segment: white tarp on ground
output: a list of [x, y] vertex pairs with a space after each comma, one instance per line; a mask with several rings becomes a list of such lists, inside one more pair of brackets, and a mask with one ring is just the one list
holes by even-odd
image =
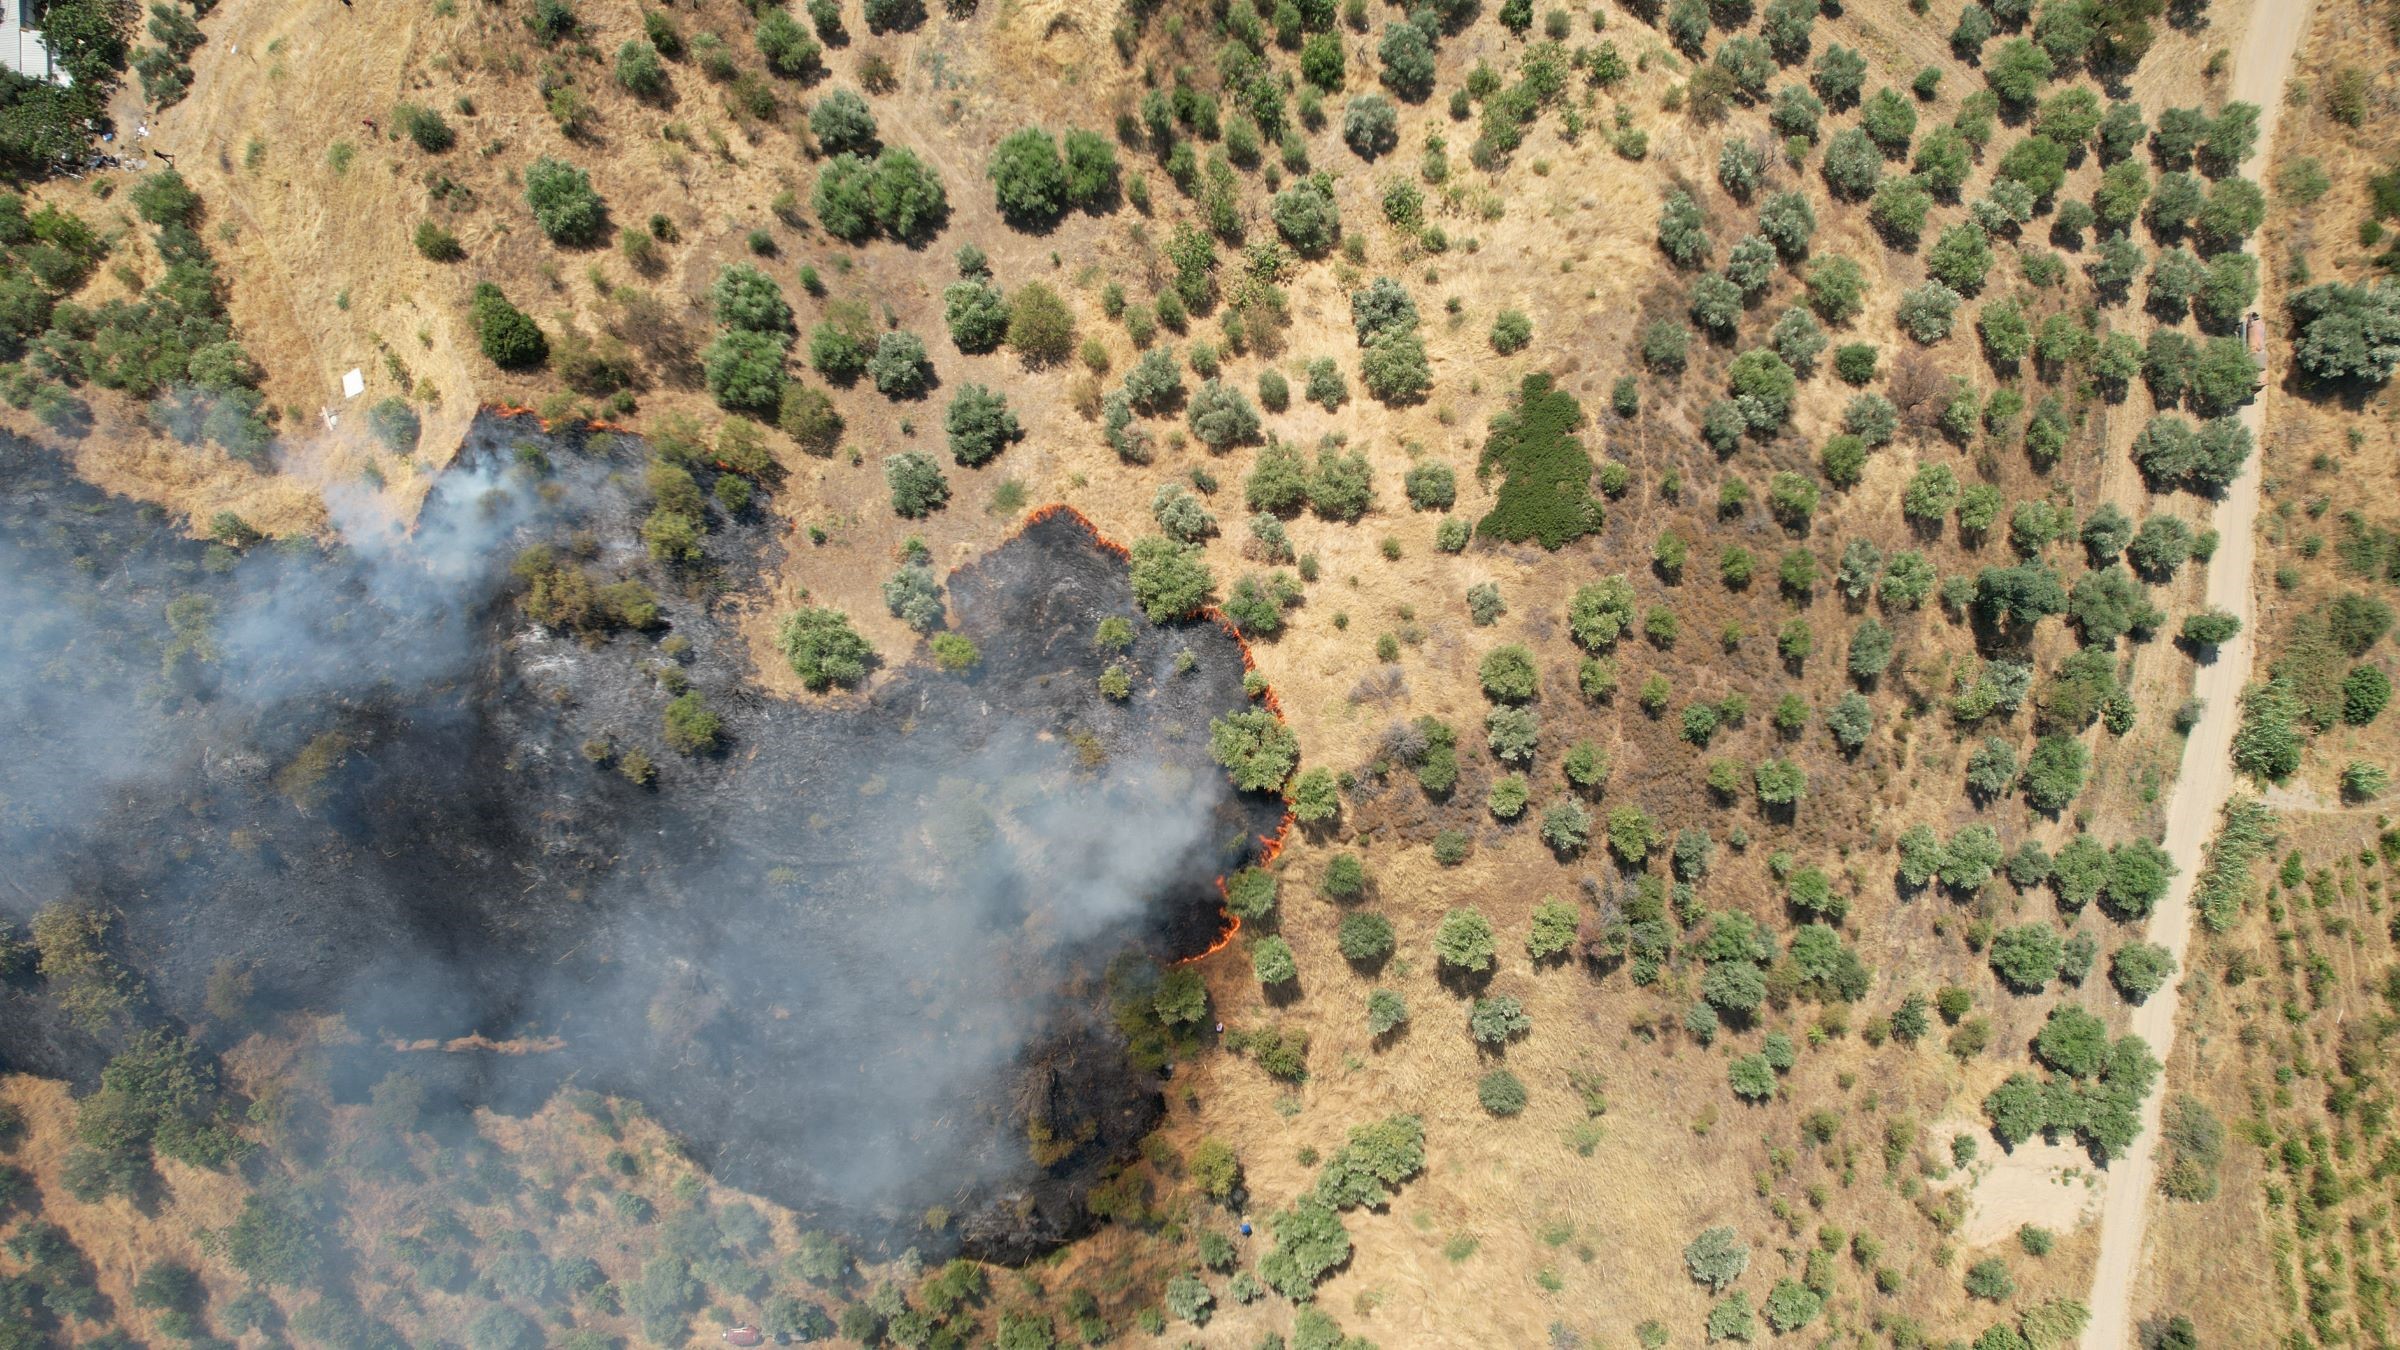
[[363, 393], [364, 385], [363, 375], [361, 369], [353, 368], [342, 377], [343, 394], [346, 399], [356, 397]]

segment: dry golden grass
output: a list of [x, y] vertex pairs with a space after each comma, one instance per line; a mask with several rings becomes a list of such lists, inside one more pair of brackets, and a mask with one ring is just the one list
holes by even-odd
[[[2289, 1211], [2266, 1204], [2267, 1185], [2296, 1183], [2240, 1134], [2243, 1122], [2264, 1118], [2261, 1104], [2307, 1107], [2317, 1089], [2278, 1081], [2278, 1063], [2292, 1056], [2330, 1060], [2343, 1029], [2384, 1012], [2373, 993], [2392, 957], [2380, 898], [2371, 888], [2357, 909], [2345, 904], [2332, 920], [2270, 919], [2254, 911], [2235, 932], [2196, 945], [2184, 1004], [2188, 1027], [2170, 1064], [2165, 1092], [2189, 1091], [2211, 1105], [2232, 1131], [2218, 1196], [2206, 1202], [2154, 1201], [2149, 1264], [2135, 1304], [2151, 1316], [2181, 1312], [2226, 1343], [2265, 1344], [2312, 1332], [2303, 1313]], [[2262, 248], [2269, 316], [2280, 315], [2279, 295], [2317, 280], [2364, 282], [2378, 274], [2359, 228], [2371, 216], [2366, 179], [2393, 167], [2400, 133], [2391, 116], [2397, 83], [2382, 10], [2338, 1], [2315, 6], [2283, 111], [2274, 169], [2265, 176], [2273, 205]], [[2362, 399], [2299, 396], [2279, 368], [2262, 453], [2267, 497], [2256, 597], [2266, 665], [2278, 659], [2295, 618], [2345, 589], [2372, 589], [2344, 572], [2331, 550], [2349, 510], [2385, 526], [2400, 447], [2393, 420], [2400, 405], [2388, 388]], [[2265, 793], [2283, 819], [2286, 849], [2301, 849], [2312, 869], [2372, 847], [2389, 803], [2344, 806], [2336, 780], [2351, 759], [2400, 763], [2400, 735], [2388, 715], [2365, 727], [2338, 726], [2317, 735], [2295, 780]], [[2294, 947], [2276, 936], [2296, 931], [2332, 963], [2325, 1004], [2303, 1026], [2291, 1027], [2274, 1000]], [[2345, 68], [2367, 77], [2369, 110], [2361, 126], [2347, 127], [2329, 113], [2325, 93]], [[2312, 202], [2281, 187], [2301, 161], [2315, 161], [2330, 186]], [[2219, 977], [2237, 953], [2270, 975], [2235, 988]], [[2379, 1249], [2372, 1266], [2389, 1278], [2390, 1256]]]
[[[2400, 163], [2400, 130], [2390, 114], [2400, 94], [2382, 14], [2356, 4], [2320, 4], [2298, 66], [2312, 77], [2294, 81], [2287, 103], [2273, 183], [2281, 182], [2304, 159], [2317, 163], [2331, 186], [2311, 204], [2277, 190], [2277, 209], [2266, 232], [2266, 271], [2282, 290], [2318, 280], [2365, 283], [2382, 274], [2360, 232], [2373, 216], [2366, 180]], [[2276, 658], [2295, 618], [2345, 590], [2377, 591], [2336, 559], [2343, 518], [2355, 512], [2371, 525], [2390, 527], [2400, 516], [2390, 506], [2393, 486], [2400, 481], [2400, 399], [2388, 385], [2369, 394], [2279, 398], [2264, 447], [2267, 505], [2263, 518], [2258, 621], [2269, 663]], [[2300, 774], [2270, 799], [2311, 807], [2339, 803], [2339, 771], [2355, 757], [2387, 765], [2400, 763], [2400, 726], [2387, 716], [2364, 728], [2338, 726], [2317, 737]], [[2368, 76], [2367, 118], [2356, 128], [2345, 126], [2328, 112], [2325, 94], [2340, 71]]]
[[[2389, 819], [2369, 812], [2286, 808], [2279, 813], [2283, 839], [2269, 861], [2296, 849], [2311, 873], [2332, 868], [2339, 897], [2329, 909], [2313, 904], [2311, 887], [2281, 892], [2270, 883], [2274, 866], [2261, 863], [2261, 897], [2237, 928], [2194, 947], [2196, 977], [2185, 985], [2188, 1029], [2169, 1068], [2168, 1091], [2193, 1094], [2212, 1108], [2228, 1129], [2219, 1193], [2209, 1201], [2154, 1200], [2149, 1262], [2135, 1304], [2153, 1317], [2182, 1313], [2228, 1344], [2278, 1344], [2289, 1334], [2315, 1338], [2306, 1314], [2303, 1266], [2322, 1271], [2308, 1244], [2295, 1239], [2289, 1194], [2305, 1184], [2248, 1133], [2266, 1127], [2274, 1138], [2330, 1135], [2346, 1174], [2370, 1169], [2381, 1145], [2360, 1135], [2359, 1119], [2330, 1113], [2325, 1102], [2346, 1043], [2365, 1043], [2370, 1071], [2382, 1052], [2372, 1028], [2389, 1010], [2380, 992], [2393, 963], [2388, 866], [2376, 861], [2377, 836]], [[2373, 1208], [2383, 1186], [2363, 1178], [2317, 1248], [2339, 1247], [2348, 1260], [2334, 1273], [2334, 1325], [2368, 1336], [2389, 1335], [2389, 1315], [2372, 1319], [2351, 1284], [2352, 1272], [2389, 1279], [2395, 1267], [2387, 1232]], [[2238, 958], [2255, 973], [2238, 985], [2224, 976]], [[2350, 1236], [2363, 1221], [2372, 1244], [2356, 1248]], [[2306, 962], [2325, 960], [2327, 976], [2312, 980]], [[2296, 1025], [2285, 1014], [2296, 1007], [2309, 1015]]]
[[[623, 316], [599, 283], [652, 290], [697, 347], [709, 280], [762, 228], [777, 241], [776, 275], [812, 261], [835, 299], [868, 298], [929, 343], [946, 389], [975, 381], [1005, 389], [1029, 436], [984, 469], [951, 469], [951, 509], [922, 524], [888, 511], [879, 459], [909, 444], [939, 455], [941, 397], [896, 406], [863, 389], [833, 391], [850, 433], [835, 458], [782, 449], [789, 561], [742, 604], [762, 684], [794, 693], [771, 646], [773, 619], [803, 596], [845, 607], [893, 661], [915, 643], [875, 596], [904, 538], [922, 534], [945, 565], [977, 556], [1015, 524], [983, 508], [1003, 479], [1077, 507], [1120, 541], [1149, 532], [1151, 492], [1202, 468], [1221, 480], [1211, 560], [1224, 583], [1244, 572], [1239, 485], [1248, 453], [1214, 456], [1170, 433], [1150, 466], [1121, 465], [1070, 401], [1071, 374], [952, 350], [939, 315], [953, 247], [979, 244], [1004, 286], [1040, 278], [1060, 289], [1120, 374], [1138, 353], [1099, 307], [1110, 280], [1140, 299], [1164, 283], [1167, 216], [1072, 217], [1039, 237], [1000, 224], [981, 170], [989, 145], [1023, 122], [1105, 128], [1141, 91], [1108, 43], [1115, 10], [1094, 0], [1036, 0], [828, 51], [829, 87], [852, 87], [867, 55], [890, 59], [902, 92], [874, 101], [884, 141], [923, 152], [943, 172], [953, 217], [935, 246], [837, 248], [774, 219], [768, 201], [813, 180], [813, 155], [791, 105], [768, 125], [736, 119], [692, 66], [675, 67], [676, 101], [654, 109], [583, 78], [601, 113], [591, 141], [570, 143], [547, 118], [514, 11], [358, 6], [335, 15], [229, 0], [211, 18], [193, 96], [154, 128], [209, 203], [238, 323], [301, 452], [291, 478], [143, 442], [118, 408], [79, 453], [97, 480], [194, 514], [229, 508], [278, 531], [314, 529], [310, 490], [381, 462], [403, 509], [482, 402], [538, 403], [553, 387], [485, 364], [462, 317], [473, 282], [493, 278], [550, 329], [603, 333]], [[1847, 931], [1882, 979], [1864, 1012], [1949, 979], [1990, 989], [1959, 935], [1970, 919], [2048, 910], [1997, 886], [1974, 909], [1890, 895], [1889, 841], [1911, 823], [1966, 824], [1961, 749], [1938, 712], [1902, 717], [1902, 703], [1940, 703], [1969, 646], [1931, 613], [1899, 623], [1907, 665], [1886, 675], [1875, 744], [1857, 769], [1838, 765], [1815, 732], [1804, 754], [1819, 783], [1797, 830], [1697, 806], [1701, 757], [1633, 706], [1632, 689], [1656, 668], [1686, 697], [1750, 692], [1750, 723], [1710, 753], [1766, 754], [1773, 694], [1791, 687], [1822, 708], [1844, 687], [1835, 637], [1850, 623], [1826, 588], [1810, 608], [1821, 649], [1802, 676], [1780, 674], [1772, 656], [1772, 558], [1787, 543], [1754, 506], [1744, 540], [1761, 558], [1761, 585], [1731, 596], [1714, 582], [1716, 482], [1806, 465], [1797, 438], [1720, 468], [1695, 433], [1731, 352], [1701, 350], [1678, 386], [1650, 385], [1637, 423], [1606, 413], [1609, 384], [1630, 369], [1641, 318], [1681, 308], [1652, 243], [1658, 206], [1680, 181], [1703, 186], [1728, 246], [1737, 216], [1711, 182], [1724, 131], [1656, 111], [1674, 80], [1658, 38], [1612, 8], [1607, 36], [1651, 63], [1621, 94], [1653, 133], [1647, 161], [1619, 159], [1594, 127], [1570, 145], [1548, 118], [1499, 174], [1475, 174], [1439, 101], [1403, 110], [1400, 154], [1364, 168], [1329, 129], [1310, 137], [1365, 259], [1299, 269], [1277, 350], [1228, 360], [1227, 381], [1248, 390], [1271, 361], [1296, 393], [1274, 430], [1303, 448], [1338, 433], [1375, 468], [1379, 510], [1357, 527], [1296, 520], [1290, 534], [1324, 578], [1258, 658], [1312, 762], [1350, 768], [1400, 712], [1443, 716], [1478, 743], [1477, 659], [1502, 640], [1534, 643], [1545, 668], [1546, 754], [1588, 736], [1617, 758], [1607, 803], [1639, 801], [1668, 823], [1746, 824], [1761, 837], [1745, 854], [1722, 850], [1707, 902], [1776, 919], [1767, 853], [1790, 846], [1859, 893]], [[1237, 946], [1207, 970], [1221, 1016], [1238, 1027], [1280, 1018], [1312, 1032], [1310, 1080], [1292, 1089], [1227, 1056], [1179, 1067], [1166, 1136], [1180, 1147], [1214, 1134], [1241, 1150], [1258, 1221], [1312, 1181], [1301, 1150], [1331, 1151], [1347, 1128], [1404, 1108], [1427, 1117], [1430, 1164], [1386, 1213], [1351, 1217], [1358, 1255], [1320, 1294], [1348, 1329], [1390, 1345], [1537, 1345], [1554, 1319], [1619, 1344], [1646, 1317], [1690, 1333], [1709, 1300], [1681, 1275], [1680, 1247], [1701, 1227], [1729, 1222], [1754, 1242], [1752, 1297], [1798, 1266], [1820, 1223], [1877, 1232], [1906, 1284], [1884, 1300], [1845, 1256], [1834, 1312], [1851, 1326], [1891, 1311], [1966, 1335], [1991, 1317], [1965, 1304], [1948, 1208], [1883, 1180], [1882, 1130], [1903, 1115], [1924, 1125], [1911, 1157], [1946, 1161], [1951, 1129], [1978, 1127], [1980, 1097], [2016, 1066], [2049, 1001], [1984, 997], [1995, 1049], [1961, 1067], [1934, 1049], [1873, 1051], [1829, 1025], [1770, 1106], [1744, 1107], [1725, 1088], [1729, 1040], [1703, 1049], [1676, 1028], [1692, 976], [1646, 991], [1572, 967], [1529, 969], [1522, 944], [1534, 905], [1610, 868], [1595, 857], [1563, 869], [1523, 825], [1451, 809], [1478, 837], [1465, 866], [1437, 867], [1418, 830], [1302, 838], [1286, 854], [1283, 922], [1301, 961], [1301, 1001], [1267, 1008]], [[1438, 553], [1433, 515], [1406, 509], [1400, 476], [1423, 458], [1457, 469], [1463, 518], [1491, 504], [1472, 472], [1487, 424], [1526, 372], [1553, 370], [1595, 418], [1586, 443], [1638, 470], [1606, 533], [1554, 556], [1526, 547]], [[1536, 1027], [1503, 1057], [1533, 1092], [1523, 1117], [1497, 1122], [1477, 1105], [1464, 1002], [1434, 981], [1429, 938], [1446, 908], [1471, 902], [1503, 935], [1497, 990], [1523, 998]], [[1308, 358], [1355, 359], [1347, 292], [1379, 272], [1404, 278], [1423, 308], [1437, 392], [1413, 408], [1355, 399], [1330, 414], [1297, 398]], [[2137, 660], [2138, 730], [2105, 748], [2084, 812], [2108, 840], [2156, 830], [2158, 790], [2179, 748], [2166, 720], [2190, 678], [2185, 658], [2158, 642]], [[641, 277], [613, 250], [559, 254], [534, 231], [514, 173], [544, 152], [588, 167], [619, 225], [665, 211], [682, 231], [661, 276]], [[1580, 702], [1560, 615], [1575, 585], [1621, 570], [1679, 609], [1685, 637], [1671, 654], [1625, 644], [1623, 694], [1607, 708]], [[1981, 466], [1944, 445], [1903, 440], [1874, 457], [1858, 489], [1828, 495], [1809, 542], [1827, 559], [1851, 536], [1901, 546], [1893, 502], [1917, 462], [1984, 468], [2016, 499], [2049, 491], [2018, 459]], [[1927, 125], [1976, 82], [1948, 61], [1946, 29], [1891, 0], [1858, 0], [1817, 30], [1870, 56], [1870, 89], [1939, 62], [1952, 71]], [[1335, 848], [1363, 853], [1401, 956], [1373, 982], [1335, 954], [1336, 911], [1310, 885]], [[1427, 195], [1454, 248], [1425, 257], [1381, 223], [1380, 196], [1435, 129], [1450, 138], [1459, 196]], [[1844, 209], [1826, 214], [1816, 251], [1859, 257], [1875, 280], [1866, 315], [1834, 339], [1892, 342], [1891, 308], [1924, 269]], [[2127, 405], [2096, 418], [2055, 476], [2077, 502], [2140, 500], [2123, 448], [2149, 412], [2138, 385]], [[2166, 33], [2133, 84], [2148, 109], [2217, 95], [2203, 69], [2243, 9], [2217, 5], [2219, 33]], [[1182, 1256], [1114, 1228], [1066, 1256], [1051, 1280], [1113, 1272], [1112, 1309], [1135, 1307]], [[531, 1120], [482, 1126], [527, 1170], [569, 1175], [603, 1148], [558, 1104]], [[434, 394], [418, 470], [373, 454], [356, 433], [365, 403], [419, 387]], [[467, 261], [431, 264], [410, 247], [429, 169], [454, 176], [481, 204], [456, 217]], [[1403, 658], [1408, 697], [1385, 707], [1349, 698], [1381, 631], [1424, 630]], [[458, 149], [430, 158], [393, 136], [391, 105], [405, 98], [448, 110], [465, 95]], [[2027, 1296], [2081, 1295], [2092, 1239], [2078, 1232], [2043, 1261], [2015, 1260]], [[1378, 981], [1408, 997], [1416, 1023], [1386, 1047], [1366, 1036], [1362, 997]], [[1650, 542], [1666, 526], [1707, 540], [1673, 591], [1647, 580]], [[654, 368], [636, 423], [673, 410], [716, 418], [688, 375]], [[1219, 1311], [1205, 1343], [1245, 1346], [1289, 1319], [1275, 1302]], [[1812, 443], [1832, 428], [1850, 391], [1824, 378], [1807, 386], [1794, 420]], [[1443, 46], [1446, 72], [1514, 53], [1488, 22]], [[361, 1246], [407, 1226], [411, 1197], [395, 1191], [357, 1214]], [[320, 435], [315, 418], [354, 364], [370, 382], [337, 434]], [[605, 51], [637, 26], [635, 5], [599, 0], [581, 9]], [[1564, 1138], [1587, 1118], [1575, 1075], [1604, 1084], [1608, 1105], [1588, 1158]], [[1534, 346], [1499, 358], [1484, 335], [1509, 306], [1533, 317]], [[1491, 630], [1467, 624], [1464, 589], [1497, 581], [1511, 612]], [[747, 31], [732, 4], [711, 0], [675, 10], [688, 30]], [[1816, 1109], [1843, 1117], [1833, 1144], [1804, 1146], [1799, 1122]], [[561, 1223], [569, 1247], [621, 1241], [580, 1212]], [[2177, 615], [2196, 601], [2197, 568], [2157, 599]], [[1935, 351], [1942, 373], [1969, 371], [1971, 336]], [[1459, 800], [1479, 803], [1491, 767], [1474, 751]], [[1720, 652], [1715, 634], [1735, 619], [1750, 625], [1739, 652]], [[1166, 205], [1175, 192], [1140, 155], [1126, 156]], [[788, 286], [804, 331], [826, 305]], [[2037, 649], [2046, 666], [2072, 645], [2055, 631]], [[1658, 490], [1670, 467], [1687, 479], [1678, 502]], [[2097, 974], [2080, 1001], [2114, 1008]], [[1181, 59], [1211, 59], [1195, 33]]]
[[238, 1177], [196, 1169], [169, 1161], [158, 1164], [163, 1184], [156, 1208], [142, 1208], [121, 1197], [90, 1205], [75, 1199], [59, 1181], [60, 1168], [73, 1143], [74, 1102], [66, 1083], [14, 1073], [0, 1076], [0, 1103], [15, 1107], [25, 1118], [27, 1132], [7, 1160], [33, 1174], [39, 1196], [41, 1217], [64, 1228], [93, 1267], [101, 1293], [135, 1325], [142, 1315], [133, 1312], [132, 1287], [152, 1262], [167, 1260], [206, 1269], [196, 1239], [200, 1228], [228, 1224], [239, 1210], [246, 1188]]

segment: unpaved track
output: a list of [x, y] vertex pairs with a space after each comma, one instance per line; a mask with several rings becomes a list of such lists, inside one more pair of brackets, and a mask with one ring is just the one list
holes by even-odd
[[[2148, 928], [2148, 939], [2168, 949], [2184, 969], [2192, 924], [2189, 901], [2201, 867], [2204, 847], [2235, 784], [2229, 749], [2238, 718], [2238, 701], [2253, 666], [2254, 616], [2251, 598], [2264, 445], [2265, 410], [2273, 389], [2273, 379], [2239, 415], [2259, 446], [2213, 514], [2221, 545], [2207, 570], [2207, 602], [2243, 618], [2243, 630], [2197, 670], [2194, 693], [2205, 702], [2201, 719], [2188, 738], [2169, 806], [2164, 846], [2179, 870]], [[2090, 1301], [2092, 1316], [2081, 1343], [2085, 1350], [2122, 1350], [2133, 1342], [2133, 1295], [2143, 1252], [2147, 1205], [2155, 1188], [2156, 1150], [2167, 1089], [2163, 1083], [2144, 1106], [2141, 1132], [2127, 1154], [2108, 1169], [2103, 1194], [2099, 1251]], [[2270, 166], [2287, 73], [2313, 5], [2306, 0], [2257, 0], [2235, 60], [2231, 96], [2261, 108], [2259, 151], [2246, 170], [2255, 179]], [[2153, 997], [2135, 1010], [2131, 1028], [2166, 1062], [2175, 1036], [2180, 997]], [[2270, 369], [2282, 335], [2274, 333], [2270, 345]]]

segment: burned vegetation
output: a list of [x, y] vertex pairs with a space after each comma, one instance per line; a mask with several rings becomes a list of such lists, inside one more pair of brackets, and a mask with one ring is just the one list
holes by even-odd
[[[1152, 1008], [1161, 963], [1205, 949], [1220, 927], [1218, 878], [1249, 862], [1279, 826], [1280, 800], [1234, 790], [1210, 757], [1209, 722], [1248, 703], [1241, 648], [1216, 622], [1153, 624], [1141, 615], [1122, 559], [1073, 515], [1051, 515], [948, 579], [929, 660], [902, 660], [870, 692], [805, 707], [759, 693], [727, 596], [779, 548], [771, 530], [728, 502], [721, 468], [664, 466], [630, 439], [535, 435], [527, 423], [487, 417], [407, 534], [349, 518], [337, 546], [265, 545], [227, 523], [213, 546], [183, 541], [155, 514], [70, 481], [42, 451], [0, 448], [11, 626], [0, 642], [0, 702], [8, 723], [0, 828], [10, 854], [0, 1064], [110, 1091], [155, 1060], [195, 1085], [137, 1130], [83, 1138], [95, 1195], [154, 1186], [150, 1154], [227, 1167], [245, 1154], [213, 1055], [282, 1018], [332, 1013], [349, 1029], [325, 1063], [334, 1099], [528, 1112], [566, 1084], [637, 1100], [721, 1179], [869, 1240], [1019, 1261], [1081, 1231], [1086, 1191], [1156, 1122], [1167, 1031]], [[706, 537], [693, 562], [656, 545], [660, 511], [687, 511]]]

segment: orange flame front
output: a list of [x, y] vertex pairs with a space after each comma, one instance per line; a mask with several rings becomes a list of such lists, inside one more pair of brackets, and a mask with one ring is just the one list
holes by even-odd
[[[557, 422], [541, 416], [537, 410], [526, 406], [502, 404], [489, 404], [486, 409], [496, 416], [504, 418], [524, 417], [533, 419], [544, 433], [552, 432], [572, 423], [563, 419]], [[586, 419], [579, 424], [587, 431], [635, 434], [632, 428], [602, 419]]]
[[1130, 559], [1130, 550], [1106, 537], [1090, 519], [1074, 507], [1065, 503], [1052, 503], [1031, 510], [1009, 538], [1013, 539], [1032, 527], [1055, 517], [1065, 517], [1076, 523], [1091, 537], [1095, 544], [1121, 559]]
[[[1228, 925], [1216, 940], [1201, 953], [1178, 960], [1172, 964], [1181, 965], [1194, 963], [1213, 955], [1227, 947], [1239, 933], [1243, 921], [1226, 907], [1220, 907], [1220, 916]], [[1281, 852], [1296, 821], [1295, 815], [1287, 810], [1282, 817], [1275, 835], [1258, 837], [1261, 849], [1259, 862], [1262, 866], [1273, 863]], [[1226, 880], [1221, 876], [1215, 879], [1220, 895], [1229, 898]]]
[[[1051, 503], [1032, 510], [1009, 538], [1015, 538], [1034, 525], [1062, 515], [1079, 525], [1097, 546], [1122, 559], [1130, 559], [1130, 549], [1105, 536], [1091, 519], [1067, 503]], [[1201, 608], [1200, 616], [1221, 626], [1237, 645], [1246, 674], [1257, 669], [1252, 649], [1238, 627], [1213, 605]], [[1278, 858], [1297, 821], [1287, 808], [1273, 836], [1260, 836], [1260, 866], [1270, 865]], [[1218, 938], [1202, 953], [1176, 961], [1178, 965], [1200, 961], [1226, 948], [1239, 933], [1242, 921], [1227, 908], [1219, 909], [1226, 926]], [[1261, 690], [1260, 703], [1280, 721], [1285, 718], [1275, 691], [1270, 687]], [[1215, 879], [1221, 895], [1226, 893], [1225, 877]]]
[[[1225, 920], [1227, 925], [1216, 940], [1201, 953], [1177, 960], [1174, 964], [1180, 965], [1192, 964], [1213, 955], [1227, 947], [1238, 934], [1241, 928], [1241, 919], [1225, 906], [1220, 906], [1220, 917]], [[1220, 896], [1229, 899], [1229, 894], [1225, 878], [1221, 876], [1215, 880]]]

